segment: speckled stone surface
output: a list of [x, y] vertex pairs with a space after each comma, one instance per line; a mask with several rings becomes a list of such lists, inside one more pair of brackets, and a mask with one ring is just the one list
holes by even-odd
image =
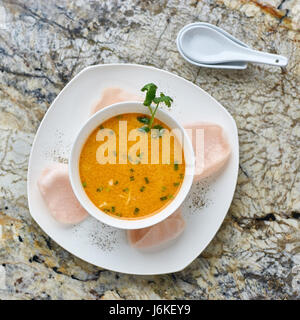
[[[0, 299], [252, 299], [300, 299], [300, 175], [300, 4], [299, 0], [248, 0], [159, 1], [115, 0], [65, 0], [53, 1], [31, 0], [0, 0]], [[88, 65], [114, 62], [146, 64], [171, 71], [197, 84], [222, 103], [236, 120], [239, 131], [240, 147], [240, 168], [237, 188], [232, 205], [221, 228], [212, 242], [200, 256], [182, 272], [168, 275], [143, 277], [119, 274], [98, 268], [76, 258], [61, 248], [43, 232], [30, 216], [27, 203], [26, 186], [27, 163], [33, 138], [43, 116], [54, 98], [74, 75]], [[183, 61], [177, 51], [174, 39], [181, 27], [196, 20], [216, 24], [256, 49], [286, 55], [291, 60], [286, 70], [269, 66], [251, 65], [245, 71], [226, 71], [198, 68]]]

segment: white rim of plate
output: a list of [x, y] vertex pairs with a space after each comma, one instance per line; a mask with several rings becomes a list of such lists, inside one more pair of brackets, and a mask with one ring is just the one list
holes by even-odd
[[[185, 82], [199, 90], [205, 95], [209, 97], [213, 101], [225, 112], [233, 124], [234, 132], [238, 140], [238, 132], [235, 120], [233, 118], [229, 112], [213, 97], [200, 87], [199, 87], [190, 81], [171, 72], [161, 69], [154, 67], [137, 64], [117, 63], [112, 64], [99, 64], [91, 66], [86, 67], [73, 77], [61, 91], [53, 101], [44, 116], [34, 137], [32, 145], [28, 163], [27, 178], [27, 184], [28, 204], [29, 212], [31, 216], [34, 220], [45, 233], [62, 248], [74, 256], [87, 262], [98, 267], [103, 268], [110, 271], [124, 273], [124, 274], [141, 275], [153, 275], [166, 274], [178, 272], [183, 270], [195, 260], [205, 249], [208, 245], [213, 239], [220, 228], [224, 220], [232, 202], [235, 192], [233, 192], [232, 196], [228, 205], [225, 209], [226, 213], [223, 219], [221, 220], [210, 238], [211, 239], [206, 240], [204, 244], [198, 254], [194, 257], [185, 265], [179, 268], [171, 268], [167, 271], [156, 273], [158, 272], [147, 272], [139, 273], [127, 271], [123, 271], [117, 268], [113, 268], [109, 266], [104, 263], [102, 266], [98, 265], [87, 259], [81, 257], [79, 253], [72, 252], [66, 248], [63, 244], [56, 242], [55, 237], [55, 233], [47, 232], [45, 230], [31, 214], [31, 201], [29, 189], [30, 179], [29, 174], [29, 170], [32, 160], [32, 151], [34, 148], [39, 133], [47, 115], [51, 108], [65, 89], [71, 85], [82, 74], [87, 71], [91, 69], [103, 68], [120, 67], [132, 67], [152, 70], [157, 72], [161, 72], [171, 76], [179, 79]], [[238, 176], [238, 162], [237, 167], [236, 174], [234, 178], [234, 186], [236, 187]], [[239, 145], [237, 145], [237, 154], [239, 154]]]

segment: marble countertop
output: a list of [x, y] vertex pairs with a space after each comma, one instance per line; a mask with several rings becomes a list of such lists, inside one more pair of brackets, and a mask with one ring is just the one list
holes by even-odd
[[[221, 0], [183, 1], [93, 0], [53, 1], [31, 0], [1, 0], [0, 5], [0, 256], [0, 299], [241, 299], [300, 299], [300, 175], [300, 4], [298, 0]], [[95, 267], [73, 256], [61, 248], [43, 232], [30, 216], [27, 203], [26, 182], [28, 159], [32, 142], [41, 120], [54, 98], [73, 76], [88, 65], [114, 62], [146, 64], [174, 72], [201, 87], [223, 104], [236, 120], [239, 131], [240, 147], [240, 168], [237, 188], [231, 207], [221, 228], [206, 250], [189, 266], [180, 273], [158, 276], [135, 276], [116, 273]], [[291, 63], [284, 69], [261, 65], [249, 65], [245, 71], [229, 71], [200, 68], [190, 65], [180, 57], [174, 41], [178, 32], [184, 25], [196, 21], [204, 21], [220, 26], [255, 49], [278, 53], [289, 57]]]

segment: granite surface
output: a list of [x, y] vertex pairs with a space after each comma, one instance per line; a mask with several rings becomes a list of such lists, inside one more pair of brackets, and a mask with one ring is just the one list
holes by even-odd
[[[63, 0], [53, 1], [31, 0], [2, 0], [0, 4], [0, 299], [252, 299], [300, 299], [300, 173], [300, 0], [248, 0], [159, 1], [115, 0]], [[181, 273], [158, 276], [133, 276], [115, 273], [95, 267], [73, 256], [61, 248], [42, 231], [29, 215], [26, 191], [26, 178], [28, 159], [32, 142], [40, 122], [54, 98], [73, 76], [88, 65], [114, 62], [146, 64], [171, 71], [197, 84], [222, 103], [236, 120], [239, 131], [240, 147], [240, 168], [237, 188], [231, 207], [221, 228], [212, 242], [200, 256]], [[174, 41], [178, 32], [184, 25], [196, 21], [210, 22], [223, 28], [256, 49], [285, 55], [291, 60], [285, 69], [261, 65], [249, 65], [245, 71], [227, 71], [199, 68], [186, 63], [179, 55]]]

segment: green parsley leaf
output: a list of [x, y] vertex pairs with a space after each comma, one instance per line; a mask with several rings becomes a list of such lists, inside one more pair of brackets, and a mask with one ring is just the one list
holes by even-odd
[[145, 124], [149, 124], [150, 122], [150, 118], [145, 116], [140, 116], [136, 118], [138, 119], [137, 120], [142, 123]]
[[150, 130], [150, 128], [148, 126], [144, 126], [138, 129], [140, 132], [148, 133]]
[[157, 87], [155, 84], [151, 83], [147, 84], [141, 89], [142, 92], [146, 91], [146, 96], [144, 101], [144, 105], [146, 106], [150, 106], [154, 99], [156, 95]]
[[164, 103], [167, 107], [171, 107], [171, 102], [172, 104], [173, 100], [171, 97], [165, 95], [161, 92], [159, 97], [154, 98], [153, 101], [155, 104]]
[[157, 129], [160, 130], [165, 129], [159, 124], [158, 124], [154, 126], [153, 125], [153, 129]]

